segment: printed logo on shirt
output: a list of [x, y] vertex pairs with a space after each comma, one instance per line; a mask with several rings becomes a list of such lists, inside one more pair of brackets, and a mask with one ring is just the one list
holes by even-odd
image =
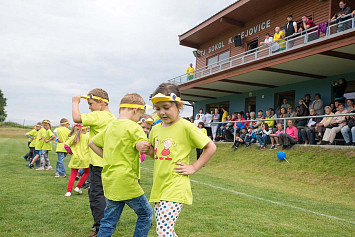
[[172, 138], [167, 138], [163, 143], [164, 148], [161, 152], [160, 154], [161, 156], [159, 158], [158, 153], [158, 149], [159, 141], [157, 138], [155, 141], [155, 150], [154, 148], [155, 158], [157, 160], [166, 160], [171, 161], [172, 159], [170, 155], [171, 155], [171, 150], [172, 146], [176, 145]]

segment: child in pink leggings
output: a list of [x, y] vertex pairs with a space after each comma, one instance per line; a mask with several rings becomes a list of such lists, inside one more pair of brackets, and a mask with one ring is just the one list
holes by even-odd
[[70, 197], [71, 195], [76, 176], [77, 176], [79, 169], [83, 168], [84, 172], [77, 185], [74, 191], [81, 195], [82, 191], [81, 188], [83, 184], [84, 184], [90, 173], [89, 168], [90, 159], [88, 143], [89, 143], [89, 137], [86, 133], [88, 128], [82, 126], [81, 124], [77, 124], [73, 126], [73, 127], [64, 146], [68, 153], [72, 155], [69, 165], [68, 165], [71, 170], [70, 179], [69, 177], [67, 192], [64, 197]]

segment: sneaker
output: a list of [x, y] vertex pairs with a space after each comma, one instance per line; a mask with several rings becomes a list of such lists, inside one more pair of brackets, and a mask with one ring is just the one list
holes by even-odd
[[88, 237], [97, 237], [98, 236], [98, 232], [95, 232]]
[[31, 170], [32, 168], [33, 170], [34, 166], [33, 164], [29, 164], [28, 166]]
[[36, 169], [37, 170], [42, 170], [43, 172], [44, 168], [45, 167], [41, 167]]
[[71, 192], [67, 192], [64, 196], [66, 197], [70, 197], [71, 196]]
[[277, 149], [281, 146], [278, 144], [277, 144], [275, 145], [275, 149]]
[[94, 232], [96, 232], [96, 227], [91, 227], [91, 230]]
[[238, 148], [236, 145], [234, 148], [234, 150], [235, 152]]
[[79, 193], [77, 194], [82, 194], [82, 190], [80, 188], [76, 187], [74, 190], [74, 192]]
[[290, 150], [293, 146], [294, 145], [290, 145], [286, 147], [285, 150]]
[[59, 173], [57, 171], [54, 177], [60, 177]]
[[270, 148], [270, 150], [274, 149], [275, 147], [275, 145], [272, 145]]
[[22, 157], [27, 161], [28, 160], [26, 156]]
[[49, 166], [45, 169], [48, 170], [52, 170], [53, 169], [52, 166]]

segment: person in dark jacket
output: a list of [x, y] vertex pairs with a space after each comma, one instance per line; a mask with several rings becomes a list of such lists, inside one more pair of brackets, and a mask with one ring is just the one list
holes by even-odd
[[[352, 25], [351, 19], [350, 21], [351, 16], [347, 16], [346, 18], [346, 15], [349, 15], [351, 12], [351, 8], [347, 5], [345, 1], [340, 1], [339, 4], [339, 8], [338, 12], [329, 20], [336, 20], [336, 23], [338, 23], [337, 30], [337, 32], [340, 32], [348, 29], [351, 28], [351, 23]], [[342, 22], [345, 21], [347, 21], [343, 23], [339, 23]]]
[[[288, 15], [287, 17], [287, 21], [288, 21], [285, 26], [285, 37], [294, 36], [296, 33], [298, 29], [297, 28], [297, 24], [294, 20], [293, 22], [293, 17], [292, 15]], [[288, 40], [288, 48], [289, 48], [293, 47], [294, 43], [294, 40], [290, 39], [294, 37], [290, 37]]]
[[[297, 112], [296, 116], [299, 117], [307, 116], [309, 115], [309, 111], [308, 107], [305, 102], [304, 99], [300, 99], [299, 102], [299, 110]], [[297, 122], [297, 126], [306, 126], [307, 122], [307, 119], [299, 119]]]
[[[307, 121], [307, 128], [302, 129], [301, 132], [302, 139], [305, 143], [305, 145], [312, 144], [310, 145], [314, 145], [316, 144], [315, 139], [315, 130], [316, 124], [317, 124], [323, 119], [321, 118], [309, 118]], [[310, 116], [315, 116], [316, 114], [315, 110], [314, 109], [310, 109]]]
[[345, 103], [345, 99], [344, 94], [346, 90], [347, 84], [347, 82], [345, 78], [341, 78], [340, 77], [339, 82], [334, 82], [332, 83], [333, 91], [335, 95], [335, 101], [338, 101], [340, 103]]

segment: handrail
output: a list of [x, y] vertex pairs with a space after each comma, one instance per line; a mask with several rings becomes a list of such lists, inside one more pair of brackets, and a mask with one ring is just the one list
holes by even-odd
[[[305, 119], [314, 118], [336, 117], [341, 117], [345, 116], [346, 117], [351, 116], [355, 116], [355, 113], [348, 113], [344, 114], [339, 114], [325, 115], [305, 116], [296, 117], [278, 118], [274, 118], [260, 119], [250, 120], [234, 121], [216, 122], [205, 123], [208, 124], [212, 125], [215, 124], [220, 124], [233, 123], [233, 127], [238, 123], [256, 122], [271, 121], [276, 121], [283, 120], [284, 130], [285, 133], [286, 131], [287, 125], [286, 127], [287, 120]], [[234, 142], [235, 140], [236, 131], [234, 128]]]
[[[188, 73], [183, 74], [179, 76], [173, 78], [169, 80], [169, 82], [178, 83], [183, 83], [181, 79], [186, 78], [191, 75], [193, 75], [196, 77], [193, 79], [204, 77], [206, 75], [202, 75], [197, 78], [196, 74], [203, 73], [207, 71], [212, 71], [207, 75], [213, 75], [212, 70], [219, 66], [220, 70], [213, 73], [216, 73], [227, 69], [220, 68], [225, 64], [230, 63], [230, 64], [238, 59], [242, 59], [243, 62], [244, 57], [250, 55], [255, 54], [255, 60], [263, 58], [275, 53], [270, 50], [275, 44], [279, 44], [280, 41], [286, 41], [284, 43], [286, 47], [286, 51], [290, 38], [293, 42], [303, 37], [308, 40], [309, 39], [309, 35], [314, 34], [318, 34], [318, 30], [317, 32], [319, 26], [314, 26], [314, 27], [298, 32], [294, 35], [289, 36], [270, 43], [265, 45], [260, 46], [251, 50], [245, 51], [233, 56], [226, 59], [221, 60]], [[344, 21], [339, 22], [335, 24], [330, 24], [337, 21], [337, 19], [329, 21], [326, 30], [326, 37], [330, 35], [330, 28], [347, 22], [353, 21], [352, 14], [349, 14], [341, 18], [351, 17]], [[257, 54], [266, 50], [270, 51], [268, 55], [263, 57], [257, 58]], [[352, 26], [348, 29], [354, 28], [354, 23], [352, 22]], [[232, 64], [228, 69], [232, 68]]]

